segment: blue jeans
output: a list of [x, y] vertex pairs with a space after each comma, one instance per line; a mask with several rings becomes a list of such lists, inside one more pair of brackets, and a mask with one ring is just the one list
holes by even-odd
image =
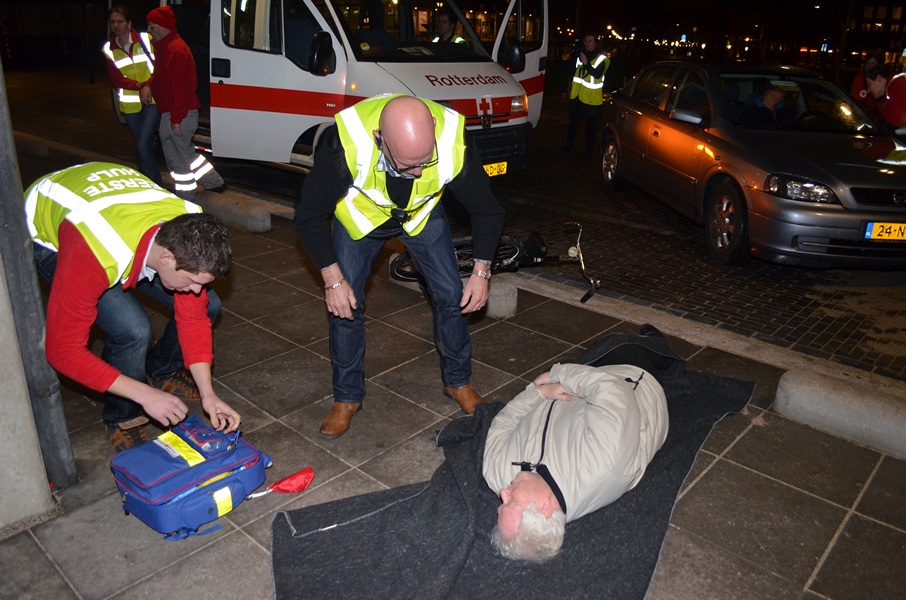
[[[443, 384], [448, 387], [457, 387], [467, 384], [471, 376], [471, 341], [467, 327], [467, 316], [461, 312], [462, 282], [459, 276], [450, 230], [441, 205], [437, 205], [431, 214], [424, 229], [417, 236], [409, 236], [401, 227], [393, 234], [405, 243], [419, 271], [425, 277], [433, 309], [435, 342], [439, 353]], [[352, 240], [345, 228], [335, 220], [333, 228], [333, 239], [339, 265], [346, 280], [356, 294], [357, 306], [351, 321], [330, 315], [330, 350], [333, 367], [334, 400], [338, 402], [355, 403], [361, 402], [365, 394], [364, 354], [365, 350], [365, 328], [364, 321], [365, 299], [364, 289], [375, 259], [390, 236], [367, 236], [359, 240]]]
[[155, 153], [154, 140], [160, 121], [160, 115], [157, 111], [156, 105], [143, 106], [140, 112], [123, 114], [134, 138], [138, 169], [142, 173], [157, 184], [163, 186], [162, 180]]
[[[171, 317], [162, 336], [148, 353], [153, 340], [150, 320], [146, 311], [133, 292], [137, 292], [167, 307], [172, 313], [174, 304], [173, 293], [162, 286], [158, 276], [151, 281], [143, 279], [134, 289], [124, 290], [120, 283], [107, 290], [100, 298], [97, 305], [98, 313], [96, 324], [108, 334], [100, 358], [130, 378], [144, 382], [146, 375], [158, 379], [166, 379], [184, 367], [182, 353], [179, 345], [175, 318]], [[110, 426], [135, 418], [141, 414], [141, 406], [130, 400], [106, 391], [103, 419]], [[33, 244], [38, 273], [49, 282], [53, 281], [57, 259], [56, 253], [38, 244]], [[213, 290], [208, 290], [208, 315], [212, 322], [220, 312], [221, 301]]]

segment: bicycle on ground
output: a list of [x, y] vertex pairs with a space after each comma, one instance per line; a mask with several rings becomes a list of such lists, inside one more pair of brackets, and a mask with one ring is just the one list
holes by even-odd
[[[601, 286], [601, 281], [587, 271], [581, 245], [582, 225], [576, 222], [567, 222], [563, 226], [577, 232], [576, 242], [562, 255], [550, 255], [549, 249], [542, 236], [533, 230], [522, 243], [516, 238], [505, 236], [501, 238], [491, 265], [492, 272], [515, 272], [521, 269], [548, 265], [577, 264], [583, 278], [590, 288], [579, 300], [581, 304], [587, 302]], [[417, 282], [424, 286], [424, 282], [418, 272], [414, 262], [408, 252], [403, 252], [393, 258], [390, 264], [390, 274], [393, 279], [406, 282]], [[467, 277], [472, 273], [474, 263], [472, 237], [462, 237], [453, 240], [460, 276]]]

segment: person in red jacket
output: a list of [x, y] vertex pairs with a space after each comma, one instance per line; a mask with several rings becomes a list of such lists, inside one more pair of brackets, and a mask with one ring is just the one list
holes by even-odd
[[[103, 414], [109, 440], [119, 451], [149, 440], [142, 428], [150, 417], [165, 426], [178, 424], [189, 412], [171, 378], [187, 367], [197, 387], [195, 393], [216, 429], [236, 431], [241, 416], [217, 396], [212, 384], [211, 367], [213, 360], [212, 323], [222, 305], [216, 294], [206, 288], [217, 277], [227, 276], [231, 263], [231, 246], [226, 228], [213, 216], [201, 213], [201, 208], [161, 188], [134, 169], [110, 163], [86, 163], [44, 176], [26, 190], [24, 207], [38, 273], [51, 283], [47, 312], [45, 351], [49, 364], [66, 377], [105, 395]], [[172, 310], [173, 318], [149, 353], [153, 339], [149, 316], [135, 294], [146, 296]], [[88, 348], [89, 331], [95, 323], [108, 334], [100, 358]]]
[[161, 116], [159, 134], [167, 165], [174, 182], [175, 194], [181, 198], [193, 200], [200, 190], [223, 192], [227, 186], [210, 162], [202, 155], [196, 153], [192, 140], [198, 125], [197, 71], [191, 51], [176, 30], [176, 20], [170, 5], [151, 10], [147, 15], [148, 29], [154, 40], [155, 54], [155, 71], [148, 88], [142, 88], [141, 95], [143, 103], [153, 96]]
[[850, 93], [857, 102], [868, 112], [871, 117], [877, 120], [881, 118], [879, 103], [872, 93], [868, 89], [866, 79], [866, 75], [878, 66], [885, 64], [885, 54], [883, 50], [878, 49], [870, 52], [866, 57], [862, 65], [853, 82]]
[[878, 102], [880, 114], [888, 130], [896, 130], [906, 126], [906, 72], [891, 77], [888, 69], [883, 65], [877, 65], [867, 73], [865, 77], [866, 85], [870, 93]]

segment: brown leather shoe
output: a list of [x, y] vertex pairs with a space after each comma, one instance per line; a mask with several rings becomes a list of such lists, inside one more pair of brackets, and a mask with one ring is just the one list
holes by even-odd
[[444, 386], [443, 391], [444, 395], [455, 400], [466, 414], [473, 414], [477, 406], [483, 402], [482, 397], [474, 390], [470, 384], [459, 387], [451, 388]]
[[352, 418], [362, 407], [361, 402], [352, 404], [354, 403], [335, 402], [333, 407], [322, 423], [319, 432], [320, 436], [330, 439], [334, 439], [341, 436], [348, 430]]

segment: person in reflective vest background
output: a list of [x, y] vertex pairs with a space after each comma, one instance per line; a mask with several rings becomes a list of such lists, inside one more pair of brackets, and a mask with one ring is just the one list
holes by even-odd
[[138, 169], [146, 176], [159, 185], [163, 184], [155, 153], [154, 140], [160, 121], [160, 116], [152, 98], [142, 103], [140, 91], [148, 86], [154, 69], [154, 56], [150, 36], [146, 33], [140, 33], [132, 29], [132, 24], [127, 9], [120, 5], [115, 5], [108, 11], [108, 22], [111, 33], [110, 38], [103, 47], [108, 75], [117, 92], [118, 105], [134, 138]]
[[[454, 399], [465, 413], [471, 414], [483, 399], [471, 386], [471, 341], [467, 327], [468, 314], [483, 308], [488, 298], [491, 265], [502, 228], [504, 210], [491, 191], [489, 179], [479, 158], [467, 141], [464, 116], [433, 102], [410, 96], [386, 94], [366, 99], [336, 115], [336, 124], [326, 129], [320, 138], [315, 165], [306, 178], [296, 208], [295, 225], [303, 245], [322, 275], [330, 330], [330, 352], [333, 370], [333, 407], [320, 427], [321, 436], [334, 439], [346, 432], [365, 395], [364, 355], [365, 351], [365, 286], [375, 260], [388, 239], [396, 237], [404, 242], [427, 285], [434, 316], [434, 335], [440, 359], [443, 394]], [[447, 186], [471, 216], [475, 263], [473, 273], [462, 286], [450, 230], [440, 199]], [[392, 351], [394, 344], [384, 344], [383, 352]]]
[[[24, 207], [38, 273], [51, 284], [47, 313], [45, 348], [48, 363], [61, 374], [104, 395], [103, 417], [111, 444], [119, 451], [149, 440], [143, 429], [150, 416], [162, 426], [177, 425], [189, 412], [182, 399], [199, 399], [214, 428], [235, 432], [241, 416], [217, 396], [212, 384], [212, 322], [220, 311], [221, 301], [208, 286], [217, 277], [226, 277], [231, 265], [231, 247], [227, 228], [197, 205], [174, 196], [132, 168], [116, 164], [96, 162], [72, 167], [41, 177], [26, 190]], [[136, 292], [170, 309], [173, 315], [154, 347], [150, 319]], [[108, 334], [100, 358], [88, 348], [90, 330], [95, 323]]]
[[580, 51], [576, 60], [576, 66], [570, 90], [570, 98], [568, 107], [570, 119], [564, 151], [571, 149], [575, 141], [580, 119], [585, 117], [587, 126], [586, 149], [588, 155], [593, 155], [597, 128], [597, 120], [603, 100], [604, 77], [610, 62], [608, 58], [598, 50], [596, 34], [588, 33], [583, 38], [583, 51]]

